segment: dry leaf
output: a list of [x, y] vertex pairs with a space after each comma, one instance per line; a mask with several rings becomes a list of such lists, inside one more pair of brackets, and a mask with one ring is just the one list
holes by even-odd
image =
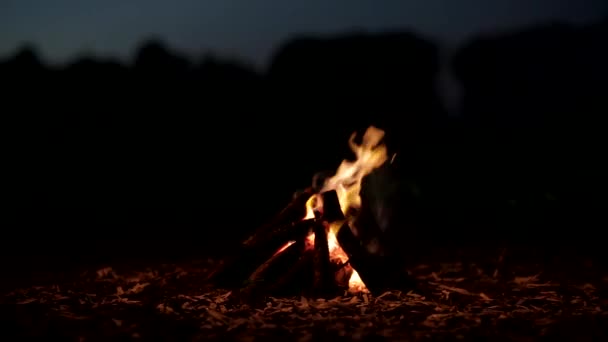
[[31, 298], [18, 302], [16, 303], [18, 304], [27, 304], [32, 303], [38, 301], [38, 298]]
[[532, 283], [538, 280], [538, 275], [532, 275], [534, 276], [524, 277], [515, 277], [513, 281], [515, 284], [520, 285], [525, 285], [529, 283]]
[[471, 293], [467, 290], [460, 288], [452, 287], [444, 285], [440, 285], [439, 287], [446, 290], [453, 292], [459, 293], [465, 295], [471, 295]]
[[140, 284], [142, 283], [137, 283], [137, 284], [125, 292], [128, 293], [138, 293], [142, 291], [146, 286], [150, 285], [150, 283], [146, 283]]
[[207, 309], [207, 311], [209, 315], [217, 320], [221, 321], [223, 323], [227, 323], [227, 319], [226, 316], [225, 316], [220, 313], [216, 311], [211, 309]]
[[166, 305], [161, 303], [157, 307], [157, 309], [164, 313], [173, 313], [174, 311], [171, 307], [167, 306]]

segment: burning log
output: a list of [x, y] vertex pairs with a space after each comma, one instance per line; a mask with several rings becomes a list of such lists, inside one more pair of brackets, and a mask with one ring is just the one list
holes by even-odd
[[249, 277], [248, 281], [253, 283], [259, 281], [263, 279], [264, 274], [266, 274], [268, 270], [271, 266], [275, 265], [276, 261], [282, 259], [287, 255], [294, 254], [289, 252], [296, 251], [300, 254], [300, 248], [296, 248], [302, 243], [289, 242], [286, 246], [282, 248], [278, 251], [269, 259], [264, 263], [257, 268]]
[[298, 258], [302, 253], [304, 246], [304, 241], [297, 242], [293, 241], [287, 244], [270, 257], [267, 261], [260, 265], [248, 278], [245, 285], [241, 290], [241, 300], [248, 301], [254, 301], [264, 296], [277, 280], [281, 278], [281, 274], [284, 270], [289, 268]]
[[314, 246], [314, 277], [313, 286], [314, 292], [318, 295], [330, 294], [337, 289], [335, 277], [330, 259], [329, 245], [327, 237], [329, 229], [329, 224], [336, 221], [344, 219], [337, 193], [334, 189], [321, 194], [322, 204], [322, 213], [315, 210], [315, 216], [319, 221], [314, 226], [315, 241]]
[[261, 226], [247, 239], [242, 244], [242, 253], [227, 260], [212, 272], [208, 275], [207, 281], [214, 283], [220, 286], [232, 287], [237, 285], [248, 273], [255, 269], [258, 263], [265, 260], [275, 251], [289, 241], [303, 239], [312, 227], [312, 221], [308, 220], [301, 222], [306, 213], [306, 202], [314, 193], [312, 188], [308, 188], [294, 197], [292, 201], [271, 220], [267, 223]]
[[412, 289], [415, 285], [414, 280], [401, 268], [402, 266], [393, 258], [386, 256], [371, 254], [363, 247], [359, 239], [356, 238], [352, 232], [349, 225], [346, 222], [340, 229], [336, 237], [342, 248], [348, 256], [350, 265], [357, 271], [361, 279], [371, 293], [377, 295], [388, 289]]
[[327, 236], [327, 229], [324, 222], [318, 222], [314, 227], [315, 240], [314, 247], [314, 276], [313, 289], [316, 294], [325, 294], [335, 288], [334, 280], [333, 274], [331, 272], [330, 257]]
[[316, 222], [314, 219], [310, 219], [276, 227], [273, 229], [266, 229], [266, 235], [259, 234], [247, 244], [243, 246], [242, 252], [222, 265], [211, 274], [207, 280], [221, 286], [232, 287], [239, 286], [246, 277], [252, 272], [262, 263], [269, 258], [279, 249], [291, 241], [295, 241], [299, 244], [305, 240], [306, 236]]
[[330, 223], [333, 222], [340, 221], [345, 219], [344, 214], [342, 211], [339, 199], [336, 190], [325, 191], [321, 196], [323, 203], [323, 210], [322, 219]]
[[[270, 222], [257, 229], [255, 233], [242, 243], [242, 253], [209, 278], [217, 284], [231, 287], [240, 286], [246, 278], [248, 283], [241, 291], [245, 298], [258, 298], [262, 295], [275, 293], [294, 283], [307, 284], [305, 290], [312, 290], [315, 295], [330, 295], [341, 286], [347, 286], [350, 290], [379, 292], [390, 287], [403, 287], [412, 283], [393, 258], [379, 255], [383, 253], [370, 253], [362, 246], [361, 237], [354, 235], [346, 222], [352, 222], [360, 213], [362, 202], [360, 194], [362, 178], [388, 161], [386, 146], [382, 142], [384, 131], [370, 126], [359, 145], [352, 135], [349, 144], [358, 159], [354, 161], [344, 160], [333, 176], [325, 178], [322, 184], [317, 184], [301, 193]], [[368, 229], [373, 237], [382, 236], [382, 230]], [[281, 247], [291, 241], [295, 242], [282, 251]], [[373, 232], [380, 233], [374, 236]]]
[[306, 289], [312, 286], [312, 277], [314, 266], [314, 250], [309, 249], [304, 251], [296, 262], [288, 268], [284, 275], [275, 282], [269, 290], [269, 293], [296, 294], [305, 292]]
[[317, 221], [316, 219], [309, 219], [305, 220], [299, 221], [284, 225], [278, 226], [268, 231], [267, 235], [259, 235], [255, 240], [251, 240], [246, 246], [247, 249], [256, 250], [266, 250], [270, 248], [272, 250], [273, 248], [283, 246], [286, 242], [295, 240], [298, 241], [304, 239], [309, 231]]
[[267, 236], [276, 228], [297, 222], [303, 219], [306, 214], [306, 203], [314, 193], [313, 188], [308, 188], [295, 196], [292, 201], [269, 222], [259, 227], [253, 235], [243, 242], [244, 247], [254, 245], [261, 239], [261, 236]]
[[[279, 277], [273, 286], [259, 286], [259, 280], [266, 277], [271, 268], [277, 270], [275, 264], [286, 258], [295, 262], [301, 254], [301, 268], [312, 267], [310, 274], [314, 293], [318, 295], [333, 293], [337, 288], [335, 280], [335, 267], [332, 267], [327, 236], [330, 222], [344, 219], [336, 191], [331, 190], [317, 196], [323, 202], [317, 209], [314, 219], [301, 220], [290, 224], [271, 227], [264, 227], [246, 241], [243, 245], [242, 252], [219, 269], [207, 279], [221, 286], [232, 287], [238, 287], [242, 285], [244, 279], [248, 279], [243, 293], [245, 297], [254, 297], [253, 293], [260, 293], [281, 290], [281, 286], [289, 283], [298, 276], [284, 271], [284, 277]], [[303, 256], [306, 236], [312, 231], [315, 233], [314, 246], [309, 256]], [[291, 241], [295, 242], [285, 250], [277, 251]], [[290, 270], [292, 265], [285, 265], [284, 270]]]

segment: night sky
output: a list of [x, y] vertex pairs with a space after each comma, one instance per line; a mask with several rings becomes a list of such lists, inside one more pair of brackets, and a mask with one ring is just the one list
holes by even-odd
[[541, 21], [557, 19], [583, 23], [597, 19], [607, 12], [608, 2], [601, 0], [353, 0], [166, 0], [0, 0], [0, 55], [4, 56], [14, 52], [16, 47], [25, 42], [34, 43], [48, 62], [63, 62], [79, 53], [91, 53], [128, 58], [142, 39], [153, 36], [162, 38], [173, 47], [191, 55], [199, 54], [209, 49], [233, 57], [241, 57], [259, 64], [265, 62], [279, 42], [295, 33], [329, 33], [344, 32], [350, 29], [374, 30], [411, 28], [444, 42], [457, 43], [478, 30], [515, 28]]

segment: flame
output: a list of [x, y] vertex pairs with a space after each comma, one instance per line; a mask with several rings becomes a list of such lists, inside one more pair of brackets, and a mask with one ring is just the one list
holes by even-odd
[[316, 209], [317, 196], [318, 195], [314, 194], [307, 200], [306, 205], [306, 215], [303, 220], [311, 219], [315, 218], [314, 211], [315, 207]]
[[[383, 165], [388, 160], [386, 144], [381, 143], [385, 133], [383, 130], [370, 126], [363, 135], [361, 144], [355, 143], [356, 132], [352, 134], [349, 140], [349, 145], [356, 157], [355, 161], [343, 160], [333, 177], [326, 180], [320, 193], [332, 190], [336, 191], [342, 210], [352, 227], [355, 218], [352, 211], [361, 208], [361, 201], [360, 192], [362, 179], [375, 169]], [[339, 245], [336, 235], [344, 222], [333, 222], [328, 232], [328, 245], [331, 259], [344, 263], [348, 261], [348, 257]], [[356, 292], [366, 292], [367, 288], [354, 268], [349, 281], [349, 290]], [[307, 213], [305, 219], [315, 218], [314, 209], [320, 206], [320, 196], [314, 195], [306, 203]], [[314, 232], [308, 236], [308, 244], [314, 245]]]
[[[336, 190], [341, 205], [342, 211], [347, 215], [351, 209], [359, 209], [361, 205], [361, 199], [359, 195], [361, 188], [361, 183], [363, 178], [377, 168], [383, 165], [388, 159], [386, 146], [381, 142], [386, 132], [371, 125], [364, 134], [361, 145], [355, 144], [356, 133], [352, 134], [349, 140], [349, 145], [357, 158], [353, 161], [343, 160], [341, 164], [338, 168], [335, 175], [327, 180], [322, 188], [321, 192]], [[351, 215], [350, 219], [354, 219]]]

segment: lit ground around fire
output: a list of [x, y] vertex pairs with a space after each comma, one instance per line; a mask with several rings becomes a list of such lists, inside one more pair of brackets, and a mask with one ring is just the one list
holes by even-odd
[[203, 280], [212, 265], [210, 261], [136, 269], [120, 266], [95, 269], [51, 285], [24, 287], [11, 292], [2, 298], [2, 323], [4, 332], [18, 337], [71, 338], [79, 341], [124, 338], [167, 340], [225, 340], [260, 341], [276, 338], [299, 341], [332, 340], [451, 340], [487, 338], [494, 341], [528, 341], [532, 338], [582, 340], [605, 339], [608, 332], [608, 299], [600, 295], [601, 284], [583, 282], [564, 285], [546, 277], [539, 269], [516, 268], [521, 274], [506, 278], [487, 273], [474, 266], [464, 267], [460, 264], [421, 265], [411, 270], [420, 282], [419, 290], [404, 292], [388, 292], [376, 297], [369, 295], [346, 295], [326, 300], [300, 297], [288, 298], [269, 298], [257, 308], [239, 303], [229, 291], [205, 287]]

